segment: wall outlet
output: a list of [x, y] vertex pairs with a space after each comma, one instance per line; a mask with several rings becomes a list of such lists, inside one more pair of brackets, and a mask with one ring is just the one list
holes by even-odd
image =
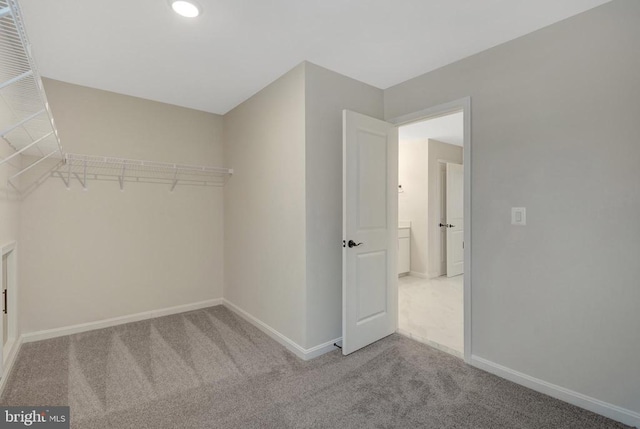
[[526, 208], [524, 207], [512, 207], [511, 212], [511, 224], [514, 225], [525, 226], [526, 224]]

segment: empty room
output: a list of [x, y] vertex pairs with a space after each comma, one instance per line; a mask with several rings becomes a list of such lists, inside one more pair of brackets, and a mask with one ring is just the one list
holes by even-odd
[[3, 312], [0, 323], [0, 427], [119, 428], [640, 428], [640, 153], [640, 0], [470, 0], [342, 1], [118, 0], [107, 2], [72, 0], [0, 0], [0, 286]]

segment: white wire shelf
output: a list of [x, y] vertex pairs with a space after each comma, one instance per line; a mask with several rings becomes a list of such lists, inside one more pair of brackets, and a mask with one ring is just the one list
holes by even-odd
[[77, 180], [82, 187], [87, 189], [89, 180], [104, 180], [118, 182], [121, 190], [124, 190], [125, 183], [130, 182], [167, 184], [172, 192], [177, 185], [206, 186], [223, 186], [233, 173], [232, 169], [216, 167], [168, 163], [143, 160], [138, 160], [67, 153], [64, 157], [64, 161], [56, 165], [51, 172], [52, 176], [60, 178], [69, 189], [73, 180]]
[[36, 65], [31, 55], [31, 50], [25, 30], [20, 9], [17, 0], [0, 0], [0, 137], [16, 151], [0, 161], [0, 166], [19, 155], [28, 155], [43, 158], [55, 157], [62, 158], [63, 152], [55, 125]]
[[[73, 180], [78, 180], [86, 190], [88, 180], [106, 180], [118, 182], [122, 191], [126, 182], [167, 183], [172, 191], [178, 185], [223, 186], [232, 173], [231, 169], [96, 156], [64, 153], [39, 73], [33, 58], [17, 0], [0, 0], [0, 138], [13, 148], [15, 152], [0, 160], [0, 166], [22, 155], [36, 159], [8, 178], [8, 183], [20, 193], [16, 178], [48, 159], [54, 161], [40, 166], [53, 165], [46, 169], [45, 177], [60, 177], [68, 188]], [[42, 171], [41, 167], [32, 171]]]

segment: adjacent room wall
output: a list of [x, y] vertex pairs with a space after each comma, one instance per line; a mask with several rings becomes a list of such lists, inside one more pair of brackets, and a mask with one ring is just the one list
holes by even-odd
[[[640, 204], [640, 143], [640, 87], [637, 75], [640, 68], [640, 1], [617, 0], [497, 47], [385, 90], [385, 117], [389, 119], [471, 95], [472, 113], [472, 305], [473, 355], [505, 367], [637, 413], [640, 412], [640, 377], [639, 304]], [[510, 226], [510, 207], [527, 207], [527, 227]]]
[[404, 191], [398, 194], [398, 221], [411, 221], [410, 258], [411, 274], [422, 277], [428, 277], [428, 188], [428, 140], [408, 140], [399, 142], [399, 183]]
[[[24, 197], [21, 214], [20, 275], [23, 334], [181, 305], [222, 298], [223, 204], [222, 188], [178, 186], [172, 194], [167, 185], [135, 183], [126, 183], [123, 193], [116, 182], [89, 181], [87, 192], [75, 180], [68, 191], [60, 179], [50, 178]], [[45, 79], [44, 84], [65, 151], [90, 154], [171, 162], [222, 166], [222, 118], [216, 115]]]
[[[441, 201], [440, 162], [443, 161], [451, 163], [463, 164], [463, 148], [459, 146], [449, 144], [432, 139], [429, 139], [428, 144], [428, 219], [427, 234], [430, 239], [428, 243], [428, 271], [429, 277], [434, 277], [445, 275], [447, 271], [442, 271], [442, 263], [443, 257], [441, 253], [442, 245], [442, 232], [439, 226], [441, 214], [440, 209]], [[446, 254], [444, 258], [446, 261]]]
[[383, 92], [379, 89], [310, 63], [306, 62], [305, 71], [306, 105], [306, 167], [305, 171], [306, 193], [306, 260], [307, 282], [307, 336], [306, 347], [310, 348], [342, 337], [342, 111], [346, 109], [381, 119], [383, 115]]
[[231, 303], [300, 346], [306, 345], [306, 254], [305, 177], [305, 67], [304, 62], [238, 106], [224, 116], [224, 146], [226, 162], [234, 168], [235, 173], [225, 187], [224, 211], [225, 215], [225, 282], [224, 297]]

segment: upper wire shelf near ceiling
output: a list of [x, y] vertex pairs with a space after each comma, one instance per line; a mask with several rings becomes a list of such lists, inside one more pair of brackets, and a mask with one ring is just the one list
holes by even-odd
[[215, 186], [223, 186], [234, 170], [225, 168], [168, 163], [151, 161], [116, 158], [66, 153], [64, 162], [60, 163], [52, 170], [51, 174], [62, 179], [66, 186], [70, 187], [72, 180], [77, 180], [86, 189], [88, 180], [97, 180], [118, 181], [122, 191], [126, 182], [158, 183], [170, 185], [170, 191], [178, 185]]
[[41, 158], [37, 162], [50, 157], [63, 158], [62, 148], [38, 70], [31, 54], [31, 48], [25, 30], [21, 12], [17, 0], [0, 0], [0, 137], [16, 151], [0, 161], [0, 166], [19, 155], [28, 155]]
[[23, 174], [47, 159], [52, 158], [54, 166], [49, 168], [50, 175], [60, 177], [69, 188], [72, 179], [78, 179], [85, 189], [88, 179], [118, 181], [122, 190], [126, 182], [166, 183], [173, 189], [179, 184], [207, 186], [223, 186], [232, 173], [231, 169], [203, 166], [198, 166], [64, 153], [38, 70], [34, 61], [17, 0], [0, 0], [0, 139], [5, 141], [15, 151], [8, 156], [0, 159], [0, 166], [24, 154], [37, 158], [24, 167], [21, 160], [15, 165], [21, 165], [18, 172], [9, 177], [8, 184], [21, 193], [16, 179]]

